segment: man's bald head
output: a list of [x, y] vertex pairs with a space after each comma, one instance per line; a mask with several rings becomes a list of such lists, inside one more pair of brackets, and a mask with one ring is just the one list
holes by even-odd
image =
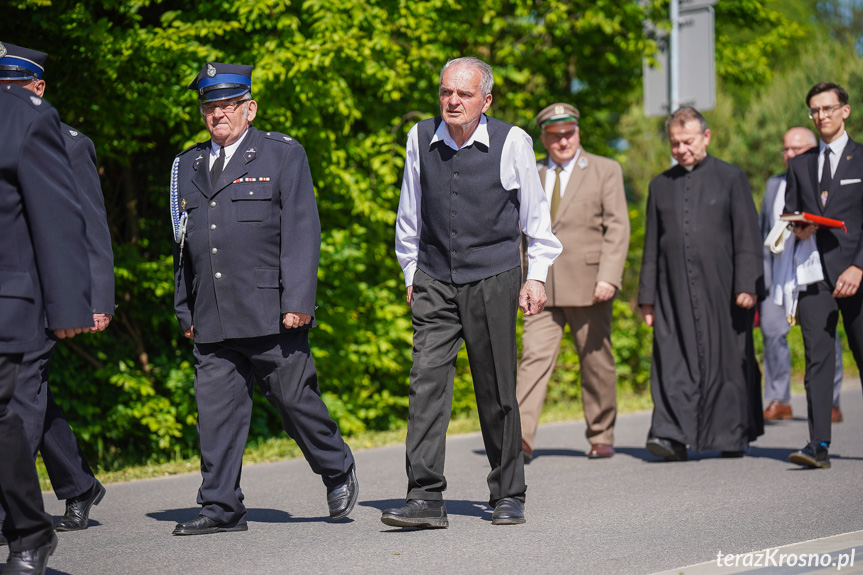
[[783, 145], [783, 160], [787, 170], [789, 160], [817, 145], [818, 141], [815, 135], [811, 130], [801, 127], [795, 127], [788, 130], [784, 136]]

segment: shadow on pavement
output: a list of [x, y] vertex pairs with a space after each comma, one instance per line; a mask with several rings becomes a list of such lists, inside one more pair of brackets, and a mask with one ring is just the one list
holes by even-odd
[[[471, 501], [465, 500], [451, 500], [445, 499], [447, 515], [458, 515], [485, 518], [490, 521], [492, 512], [486, 502]], [[375, 508], [382, 512], [387, 509], [400, 507], [406, 502], [402, 499], [389, 499], [385, 500], [361, 501], [358, 504], [363, 506]]]
[[[552, 449], [535, 449], [532, 456], [532, 461], [540, 457], [547, 456], [570, 457], [586, 457], [586, 452], [578, 450], [558, 448], [554, 448]], [[486, 456], [486, 451], [482, 449], [477, 449], [472, 452], [477, 455]]]
[[[264, 508], [251, 508], [247, 510], [247, 519], [250, 522], [269, 523], [279, 524], [280, 523], [301, 523], [330, 522], [329, 517], [295, 517], [283, 510]], [[147, 513], [145, 515], [158, 521], [171, 522], [177, 523], [190, 520], [196, 517], [200, 511], [200, 507], [186, 508]]]

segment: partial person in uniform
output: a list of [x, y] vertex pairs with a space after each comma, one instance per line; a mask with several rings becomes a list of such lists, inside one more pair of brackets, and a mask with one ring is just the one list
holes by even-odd
[[542, 131], [540, 139], [549, 156], [539, 166], [539, 173], [551, 211], [552, 231], [565, 249], [549, 270], [545, 285], [548, 300], [542, 313], [524, 319], [522, 360], [519, 367], [517, 394], [522, 426], [522, 447], [527, 462], [532, 458], [537, 426], [566, 325], [569, 324], [580, 362], [582, 398], [587, 425], [586, 436], [590, 444], [589, 459], [613, 457], [614, 427], [617, 412], [615, 364], [611, 349], [611, 328], [613, 299], [620, 286], [629, 245], [630, 227], [621, 166], [613, 160], [586, 152], [580, 145], [579, 111], [568, 103], [556, 103], [545, 108], [537, 115], [537, 124]]
[[[50, 361], [57, 341], [48, 333], [41, 350], [25, 354], [18, 376], [18, 382], [10, 407], [22, 418], [33, 456], [40, 452], [57, 498], [66, 500], [66, 513], [54, 528], [58, 531], [82, 530], [88, 526], [90, 509], [104, 498], [106, 490], [96, 479], [61, 409], [55, 401], [49, 385]], [[114, 288], [113, 255], [105, 207], [97, 170], [94, 144], [89, 138], [74, 128], [61, 122], [61, 131], [66, 150], [71, 162], [74, 180], [85, 219], [86, 242], [90, 265], [93, 324], [89, 332], [103, 331], [112, 319], [114, 307]], [[0, 58], [0, 84], [17, 84], [42, 98], [47, 85], [43, 77], [47, 54], [4, 42], [5, 55]]]
[[[466, 344], [487, 457], [492, 469], [487, 478], [493, 525], [524, 523], [525, 478], [516, 390], [516, 322], [518, 306], [530, 317], [541, 312], [547, 298], [542, 282], [562, 247], [550, 230], [549, 208], [539, 179], [531, 139], [523, 130], [485, 115], [492, 102], [492, 67], [473, 57], [449, 60], [442, 70], [439, 87], [440, 116], [417, 123], [408, 134], [405, 168], [396, 224], [396, 253], [405, 276], [406, 296], [413, 318], [413, 364], [410, 376], [409, 418], [406, 445], [407, 496], [405, 506], [384, 510], [381, 521], [389, 526], [431, 528], [449, 527], [443, 496], [447, 483], [444, 473], [446, 431], [450, 417], [456, 359], [462, 343]], [[522, 231], [528, 238], [529, 269], [523, 287], [519, 252]]]
[[742, 457], [751, 442], [763, 433], [760, 373], [755, 356], [752, 332], [756, 302], [764, 291], [762, 244], [758, 217], [746, 177], [740, 168], [717, 159], [706, 152], [712, 135], [703, 116], [693, 107], [681, 107], [670, 116], [666, 124], [672, 155], [678, 164], [650, 181], [647, 205], [645, 235], [638, 299], [644, 321], [654, 329], [651, 387], [654, 409], [646, 447], [650, 453], [672, 462], [688, 459], [687, 446], [698, 452], [718, 450], [723, 457]]
[[[780, 258], [765, 247], [764, 252], [764, 273], [767, 298], [759, 304], [759, 316], [764, 345], [763, 361], [764, 371], [764, 398], [767, 405], [764, 411], [764, 421], [793, 419], [793, 414], [790, 403], [791, 391], [791, 359], [787, 336], [790, 330], [790, 326], [784, 305], [776, 305], [773, 298], [775, 290], [774, 278], [780, 275]], [[765, 241], [785, 208], [786, 173], [768, 178], [760, 215], [762, 236]], [[787, 171], [789, 160], [817, 145], [817, 138], [808, 128], [794, 127], [787, 131], [783, 139], [783, 160]], [[834, 379], [832, 422], [841, 422], [843, 418], [840, 406], [840, 399], [843, 376], [843, 365], [841, 341], [836, 337], [836, 373]]]
[[829, 447], [832, 438], [831, 417], [835, 363], [836, 331], [840, 312], [849, 346], [859, 370], [863, 367], [863, 292], [859, 289], [863, 273], [863, 147], [849, 138], [844, 123], [851, 113], [847, 91], [836, 83], [822, 82], [812, 87], [805, 98], [809, 114], [820, 137], [819, 145], [790, 161], [786, 178], [786, 211], [799, 211], [843, 221], [847, 230], [809, 225], [795, 225], [794, 232], [799, 240], [806, 240], [814, 235], [824, 279], [810, 285], [806, 291], [800, 293], [797, 310], [806, 353], [806, 371], [804, 381], [808, 407], [809, 441], [806, 447], [789, 455], [791, 462], [811, 468], [830, 468]]
[[74, 187], [71, 167], [62, 142], [58, 114], [47, 102], [23, 88], [7, 85], [0, 88], [0, 249], [0, 455], [0, 505], [7, 515], [1, 529], [11, 551], [3, 569], [4, 575], [45, 574], [48, 559], [58, 545], [51, 517], [45, 513], [33, 456], [20, 417], [9, 407], [23, 357], [43, 347], [46, 325], [60, 340], [88, 330], [93, 320], [90, 308], [90, 273], [85, 241], [84, 220]]
[[259, 131], [251, 125], [258, 109], [251, 95], [252, 66], [207, 62], [189, 88], [198, 92], [201, 115], [212, 139], [187, 149], [176, 157], [172, 171], [172, 206], [175, 210], [175, 308], [181, 329], [194, 343], [196, 400], [203, 481], [198, 493], [199, 517], [176, 525], [174, 535], [194, 535], [226, 531], [246, 531], [247, 523], [240, 476], [252, 410], [252, 396], [256, 379], [267, 400], [279, 411], [285, 431], [296, 441], [314, 472], [321, 476], [326, 488], [330, 518], [346, 518], [358, 499], [358, 485], [353, 456], [322, 400], [309, 344], [309, 329], [313, 327], [320, 242], [320, 226], [309, 165], [302, 145], [283, 133]]

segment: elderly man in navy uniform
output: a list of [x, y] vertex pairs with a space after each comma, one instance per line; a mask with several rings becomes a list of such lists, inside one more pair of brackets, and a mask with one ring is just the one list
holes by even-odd
[[320, 245], [320, 226], [310, 171], [303, 146], [285, 134], [260, 131], [251, 126], [258, 104], [251, 98], [251, 66], [208, 62], [189, 87], [198, 92], [201, 113], [212, 140], [192, 146], [176, 157], [172, 171], [172, 205], [175, 228], [175, 310], [184, 335], [194, 339], [195, 383], [203, 481], [196, 500], [203, 507], [198, 518], [176, 525], [174, 535], [192, 535], [248, 529], [240, 481], [243, 451], [248, 434], [255, 377], [268, 401], [279, 411], [285, 431], [297, 442], [313, 471], [323, 477], [331, 519], [347, 517], [357, 500], [358, 486], [353, 456], [321, 398], [307, 332], [314, 324], [315, 297]]
[[43, 346], [45, 325], [59, 338], [71, 337], [85, 330], [91, 324], [89, 267], [84, 238], [85, 224], [74, 187], [71, 168], [61, 140], [59, 119], [55, 110], [41, 98], [19, 87], [6, 85], [0, 89], [0, 254], [0, 455], [0, 505], [7, 514], [2, 529], [11, 551], [3, 569], [4, 575], [45, 574], [48, 559], [57, 545], [50, 516], [45, 513], [33, 458], [20, 417], [9, 408], [22, 358]]
[[[40, 349], [25, 354], [18, 375], [18, 381], [10, 407], [22, 419], [33, 457], [40, 451], [57, 498], [66, 500], [66, 513], [54, 528], [58, 531], [80, 530], [87, 528], [90, 509], [104, 497], [105, 489], [96, 479], [61, 409], [55, 401], [48, 384], [50, 361], [57, 341], [48, 333]], [[114, 307], [114, 281], [112, 248], [105, 207], [96, 166], [95, 146], [89, 138], [71, 126], [61, 123], [62, 139], [72, 167], [73, 179], [83, 211], [86, 230], [85, 237], [90, 266], [92, 326], [90, 332], [103, 331], [111, 320]], [[41, 97], [45, 94], [46, 84], [43, 76], [47, 54], [3, 42], [0, 46], [0, 84], [16, 84]]]

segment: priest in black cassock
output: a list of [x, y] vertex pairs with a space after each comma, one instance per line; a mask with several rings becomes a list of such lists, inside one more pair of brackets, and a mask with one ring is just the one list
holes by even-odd
[[752, 334], [755, 302], [763, 292], [763, 272], [760, 228], [750, 188], [742, 169], [706, 154], [711, 135], [703, 116], [692, 107], [682, 107], [671, 115], [666, 125], [673, 156], [678, 164], [650, 181], [645, 236], [638, 299], [645, 322], [654, 328], [651, 394], [655, 405], [647, 445], [649, 452], [670, 461], [687, 460], [687, 446], [694, 451], [720, 450], [723, 457], [741, 457], [752, 440], [763, 433], [759, 370], [754, 353]]

